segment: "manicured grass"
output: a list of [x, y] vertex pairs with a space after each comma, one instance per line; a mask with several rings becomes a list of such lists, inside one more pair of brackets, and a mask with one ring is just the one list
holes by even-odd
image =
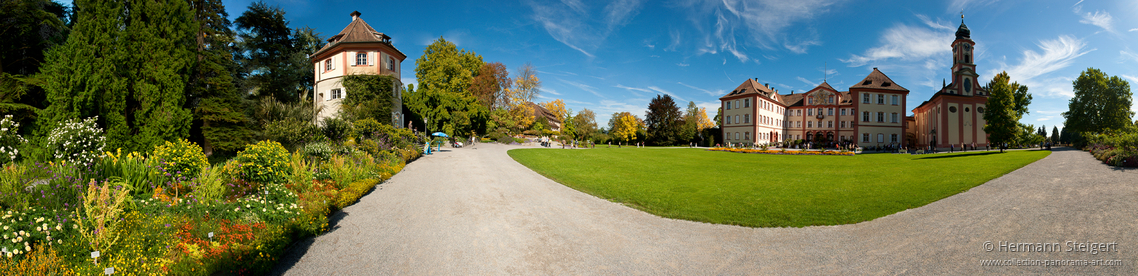
[[1050, 151], [975, 152], [927, 155], [867, 154], [855, 156], [792, 156], [719, 152], [681, 148], [598, 148], [584, 150], [538, 149], [514, 149], [507, 153], [518, 162], [551, 179], [577, 190], [665, 217], [714, 223], [761, 227], [793, 227], [847, 224], [866, 221], [930, 203], [967, 190], [1010, 172], [1049, 155]]

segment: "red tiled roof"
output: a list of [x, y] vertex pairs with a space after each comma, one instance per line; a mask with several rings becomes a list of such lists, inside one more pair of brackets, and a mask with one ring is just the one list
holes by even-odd
[[892, 81], [891, 79], [876, 68], [873, 68], [873, 71], [865, 78], [849, 89], [880, 89], [885, 90], [906, 91], [907, 93], [908, 90]]
[[315, 56], [327, 50], [340, 43], [366, 43], [370, 42], [377, 43], [381, 43], [390, 47], [402, 56], [407, 56], [391, 45], [390, 41], [391, 37], [377, 31], [373, 28], [361, 18], [359, 18], [360, 12], [352, 12], [353, 19], [341, 32], [327, 39], [327, 44], [311, 56]]

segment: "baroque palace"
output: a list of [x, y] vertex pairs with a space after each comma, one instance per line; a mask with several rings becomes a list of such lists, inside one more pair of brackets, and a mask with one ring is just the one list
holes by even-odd
[[905, 116], [907, 97], [910, 91], [895, 82], [876, 68], [862, 80], [845, 91], [838, 91], [826, 82], [804, 93], [780, 94], [765, 84], [758, 83], [757, 79], [748, 79], [721, 99], [723, 143], [750, 145], [771, 144], [785, 141], [802, 140], [829, 143], [834, 142], [855, 144], [862, 147], [891, 145], [909, 147], [933, 146], [940, 148], [963, 145], [980, 147], [987, 146], [987, 136], [982, 129], [985, 123], [983, 118], [984, 106], [987, 101], [987, 91], [979, 85], [979, 76], [976, 71], [972, 52], [975, 44], [966, 25], [962, 22], [951, 45], [953, 50], [952, 83], [943, 85], [941, 90], [912, 110], [914, 116]]

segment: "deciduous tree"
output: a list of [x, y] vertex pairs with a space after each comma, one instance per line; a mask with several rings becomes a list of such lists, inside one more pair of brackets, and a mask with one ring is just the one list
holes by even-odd
[[[1102, 132], [1108, 130], [1120, 130], [1132, 125], [1132, 118], [1134, 113], [1131, 109], [1133, 98], [1128, 82], [1120, 77], [1114, 76], [1109, 77], [1103, 72], [1094, 68], [1087, 68], [1073, 83], [1075, 96], [1070, 99], [1068, 111], [1061, 114], [1065, 119], [1064, 133], [1077, 135], [1083, 132]], [[1071, 141], [1077, 143], [1080, 141]]]
[[506, 108], [509, 99], [505, 92], [512, 87], [512, 81], [509, 77], [507, 67], [500, 62], [484, 63], [472, 81], [469, 89], [483, 106], [489, 110], [493, 110], [499, 108]]
[[441, 131], [452, 134], [484, 130], [486, 118], [489, 112], [468, 89], [475, 75], [483, 65], [482, 57], [472, 52], [458, 49], [456, 45], [441, 37], [433, 43], [427, 46], [422, 56], [416, 60], [416, 74], [419, 84], [416, 90], [404, 94], [404, 101], [411, 111], [424, 119], [428, 131]]
[[1029, 87], [1010, 81], [1010, 77], [1005, 71], [994, 77], [992, 81], [986, 86], [990, 94], [987, 103], [987, 110], [984, 114], [984, 118], [987, 122], [983, 130], [989, 134], [989, 140], [995, 144], [1014, 143], [1020, 130], [1019, 120], [1026, 112], [1032, 96], [1027, 92]]
[[643, 128], [643, 124], [641, 120], [628, 112], [619, 112], [621, 113], [614, 114], [612, 130], [610, 130], [610, 135], [612, 135], [613, 139], [626, 142], [630, 142], [637, 139], [637, 133]]
[[597, 125], [595, 121], [595, 113], [587, 108], [579, 112], [572, 120], [577, 130], [577, 139], [582, 140], [590, 140], [597, 130]]
[[647, 139], [654, 144], [667, 146], [675, 144], [680, 137], [683, 120], [680, 110], [670, 95], [657, 95], [649, 104], [645, 120], [647, 128]]

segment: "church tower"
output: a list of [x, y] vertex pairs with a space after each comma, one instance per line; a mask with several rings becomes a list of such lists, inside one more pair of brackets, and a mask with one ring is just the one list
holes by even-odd
[[985, 94], [977, 79], [978, 75], [975, 68], [974, 53], [975, 42], [970, 37], [970, 31], [964, 23], [962, 18], [962, 22], [955, 34], [956, 38], [952, 43], [953, 58], [952, 75], [953, 81], [951, 87], [947, 87], [945, 92], [952, 94], [967, 96], [981, 96]]

